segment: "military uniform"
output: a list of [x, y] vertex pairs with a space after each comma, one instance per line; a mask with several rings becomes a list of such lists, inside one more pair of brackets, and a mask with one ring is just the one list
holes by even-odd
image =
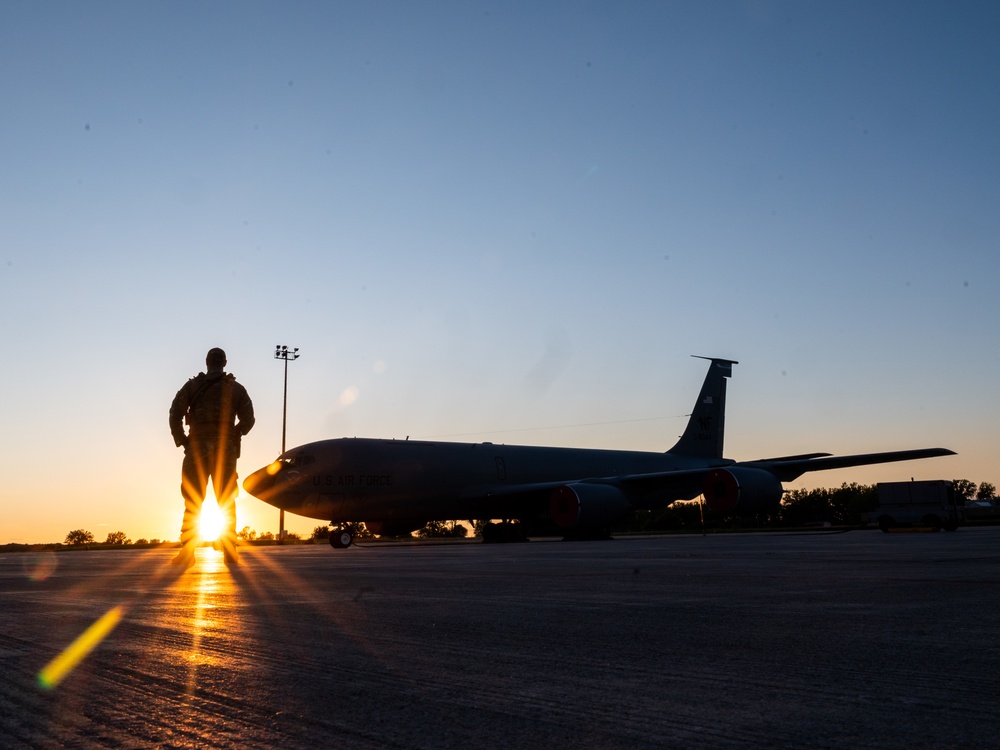
[[[182, 550], [176, 562], [192, 563], [198, 521], [210, 477], [226, 524], [222, 540], [227, 563], [236, 561], [236, 521], [235, 500], [238, 493], [236, 466], [242, 436], [250, 431], [255, 421], [252, 402], [245, 388], [230, 374], [223, 372], [226, 354], [213, 348], [208, 357], [208, 371], [191, 378], [177, 393], [170, 407], [169, 422], [175, 445], [184, 447], [181, 490], [185, 503], [181, 532]], [[187, 435], [184, 430], [185, 422], [188, 428]]]

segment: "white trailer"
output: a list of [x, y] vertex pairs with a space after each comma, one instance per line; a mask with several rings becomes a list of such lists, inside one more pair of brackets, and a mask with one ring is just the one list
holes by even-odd
[[924, 526], [936, 531], [942, 529], [953, 531], [965, 520], [964, 507], [957, 501], [951, 481], [943, 480], [882, 483], [877, 484], [879, 507], [869, 516], [875, 518], [880, 529], [887, 533], [891, 528]]

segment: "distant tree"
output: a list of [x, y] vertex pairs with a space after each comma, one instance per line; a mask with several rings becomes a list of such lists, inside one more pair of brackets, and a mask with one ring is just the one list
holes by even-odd
[[877, 485], [860, 485], [856, 483], [843, 483], [840, 488], [833, 490], [830, 496], [831, 522], [840, 525], [859, 525], [862, 521], [862, 514], [875, 510], [878, 505]]
[[86, 545], [94, 542], [94, 537], [92, 533], [83, 529], [78, 529], [69, 532], [65, 539], [65, 543], [76, 546]]
[[257, 538], [260, 540], [269, 541], [273, 541], [275, 537], [273, 533], [268, 531], [269, 532], [262, 532]]
[[[375, 536], [367, 528], [363, 522], [351, 522], [343, 524], [345, 529], [350, 530], [355, 539], [372, 538]], [[330, 525], [315, 527], [310, 537], [312, 541], [325, 541], [329, 540], [332, 530]]]
[[963, 501], [972, 499], [976, 494], [976, 484], [966, 479], [952, 479], [953, 489], [956, 497]]
[[976, 499], [982, 501], [989, 501], [996, 497], [996, 488], [994, 484], [989, 482], [982, 482], [979, 487], [976, 493]]
[[148, 545], [149, 541], [148, 540], [144, 538], [139, 538], [141, 539], [136, 540], [135, 544], [138, 546], [139, 545]]
[[459, 524], [454, 521], [431, 521], [416, 532], [418, 537], [423, 538], [463, 538], [467, 536], [468, 530], [465, 526]]
[[242, 530], [237, 533], [237, 537], [245, 541], [254, 541], [257, 537], [257, 532], [248, 526], [244, 526]]
[[161, 540], [157, 538], [152, 538], [154, 539], [149, 540], [149, 544], [152, 545], [157, 545], [161, 544]]
[[822, 488], [798, 489], [786, 492], [781, 501], [781, 520], [786, 525], [794, 526], [831, 520], [832, 514], [830, 503], [832, 494], [831, 490]]
[[828, 522], [838, 525], [859, 525], [862, 521], [862, 514], [873, 510], [877, 505], [877, 485], [842, 484], [839, 488], [832, 489], [828, 488], [798, 489], [786, 492], [782, 500], [780, 517], [783, 524], [793, 526], [823, 522]]
[[125, 532], [121, 531], [115, 531], [108, 534], [104, 544], [111, 545], [122, 546], [131, 544], [131, 540], [127, 538]]
[[301, 535], [295, 532], [290, 531], [286, 530], [285, 533], [285, 539], [297, 540], [301, 540]]

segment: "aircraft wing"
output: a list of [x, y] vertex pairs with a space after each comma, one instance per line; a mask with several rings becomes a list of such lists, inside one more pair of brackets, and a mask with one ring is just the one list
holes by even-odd
[[[487, 499], [514, 501], [524, 507], [537, 507], [546, 503], [550, 494], [558, 488], [568, 485], [602, 485], [615, 487], [627, 493], [636, 507], [649, 507], [678, 500], [692, 499], [702, 494], [706, 477], [717, 470], [735, 470], [746, 469], [761, 470], [771, 475], [779, 482], [791, 481], [808, 472], [953, 455], [954, 451], [942, 448], [920, 449], [837, 456], [826, 453], [815, 453], [743, 462], [719, 461], [707, 466], [647, 473], [585, 478], [568, 478], [564, 480], [524, 484], [498, 485], [467, 490], [463, 499], [471, 505]], [[780, 486], [776, 494], [780, 499]]]
[[[495, 485], [467, 490], [462, 497], [471, 507], [483, 501], [498, 500], [512, 502], [527, 508], [548, 507], [549, 499], [553, 491], [565, 486], [596, 485], [616, 487], [629, 495], [638, 508], [694, 498], [701, 494], [704, 477], [719, 465], [648, 473], [582, 478], [569, 477], [564, 480], [532, 483]], [[725, 462], [722, 466], [730, 466], [733, 462]]]
[[816, 454], [794, 457], [771, 459], [738, 463], [739, 466], [762, 469], [771, 473], [781, 482], [792, 481], [807, 472], [919, 459], [951, 455], [955, 455], [954, 451], [942, 448], [921, 449], [838, 456], [832, 456], [828, 454]]

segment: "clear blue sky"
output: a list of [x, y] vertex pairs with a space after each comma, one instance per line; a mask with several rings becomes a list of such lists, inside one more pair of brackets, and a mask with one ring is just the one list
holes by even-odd
[[[169, 401], [214, 345], [228, 350], [231, 369], [254, 396], [259, 424], [245, 441], [240, 476], [270, 462], [280, 449], [282, 371], [272, 356], [275, 343], [300, 347], [302, 358], [290, 366], [288, 445], [339, 436], [413, 437], [665, 450], [682, 430], [705, 370], [696, 353], [739, 359], [730, 388], [727, 453], [737, 460], [810, 451], [850, 452], [944, 446], [960, 452], [955, 458], [809, 475], [791, 486], [835, 486], [844, 481], [961, 477], [997, 483], [997, 420], [1000, 122], [1000, 6], [986, 2], [761, 2], [4, 3], [0, 8], [0, 325], [5, 345], [0, 393], [0, 543], [60, 541], [71, 528], [176, 540], [180, 525], [179, 460], [166, 426]], [[241, 526], [277, 531], [277, 511], [249, 497], [240, 502]], [[316, 522], [290, 519], [288, 527], [308, 533]]]

